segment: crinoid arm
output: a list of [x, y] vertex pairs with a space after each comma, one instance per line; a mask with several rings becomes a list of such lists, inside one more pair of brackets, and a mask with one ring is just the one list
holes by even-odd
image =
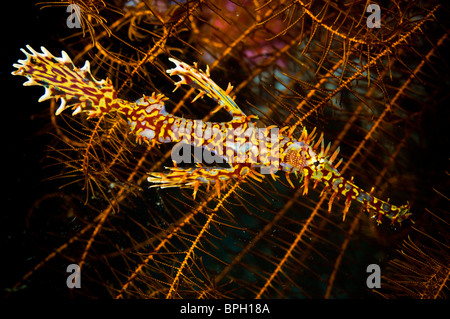
[[108, 112], [118, 106], [117, 94], [109, 79], [103, 80], [96, 80], [91, 73], [89, 61], [86, 61], [82, 68], [77, 68], [72, 61], [66, 52], [62, 51], [62, 57], [54, 57], [46, 48], [41, 47], [42, 54], [36, 51], [30, 46], [26, 45], [28, 50], [20, 49], [26, 55], [26, 59], [20, 60], [12, 66], [18, 69], [12, 72], [13, 75], [25, 76], [28, 80], [23, 84], [24, 86], [39, 85], [45, 87], [45, 93], [39, 98], [39, 102], [52, 98], [60, 99], [61, 103], [56, 112], [57, 116], [66, 109], [70, 107], [74, 108], [73, 115], [82, 112], [87, 112], [90, 117], [94, 117]]

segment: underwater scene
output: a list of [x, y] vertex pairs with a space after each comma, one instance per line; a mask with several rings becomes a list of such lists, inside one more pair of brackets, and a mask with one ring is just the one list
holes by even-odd
[[[447, 299], [449, 292], [450, 257], [449, 216], [449, 61], [449, 4], [438, 1], [221, 0], [153, 1], [25, 1], [11, 6], [22, 15], [5, 33], [1, 77], [4, 100], [4, 148], [7, 182], [3, 193], [6, 200], [0, 223], [6, 270], [1, 287], [3, 298], [158, 299]], [[267, 305], [249, 303], [245, 313], [270, 313]], [[208, 309], [187, 304], [179, 313], [207, 314]]]

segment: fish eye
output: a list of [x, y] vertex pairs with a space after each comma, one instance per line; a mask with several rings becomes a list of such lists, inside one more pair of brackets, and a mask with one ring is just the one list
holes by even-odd
[[320, 162], [319, 161], [316, 161], [313, 163], [316, 167], [319, 166]]

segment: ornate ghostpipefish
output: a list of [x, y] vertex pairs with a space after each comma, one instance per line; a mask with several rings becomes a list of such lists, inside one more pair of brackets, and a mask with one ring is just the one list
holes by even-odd
[[[278, 129], [274, 126], [258, 128], [255, 121], [257, 117], [253, 115], [247, 116], [234, 101], [230, 95], [232, 88], [231, 84], [225, 91], [210, 79], [209, 66], [204, 73], [195, 63], [193, 67], [173, 58], [169, 58], [176, 66], [166, 72], [171, 76], [178, 75], [181, 80], [175, 83], [175, 90], [185, 83], [200, 91], [193, 101], [206, 95], [214, 100], [233, 116], [229, 122], [207, 122], [179, 117], [168, 113], [163, 102], [168, 99], [164, 95], [154, 93], [150, 96], [143, 96], [135, 102], [120, 99], [110, 80], [96, 80], [91, 73], [88, 60], [82, 68], [76, 68], [66, 52], [62, 51], [62, 57], [55, 57], [42, 46], [42, 54], [27, 45], [29, 52], [22, 49], [27, 58], [12, 65], [17, 69], [11, 74], [24, 76], [28, 79], [23, 86], [38, 85], [45, 87], [45, 94], [39, 98], [39, 102], [52, 98], [62, 101], [55, 115], [70, 107], [74, 110], [73, 115], [83, 112], [88, 114], [88, 118], [98, 117], [112, 112], [121, 113], [129, 123], [131, 133], [135, 135], [138, 141], [144, 141], [151, 144], [176, 143], [187, 146], [191, 145], [207, 151], [228, 163], [229, 167], [212, 166], [208, 167], [199, 164], [195, 167], [183, 168], [177, 166], [169, 168], [168, 172], [150, 172], [148, 180], [154, 187], [192, 187], [194, 199], [200, 185], [213, 186], [219, 194], [226, 181], [233, 179], [242, 180], [249, 178], [260, 181], [268, 174], [277, 179], [276, 171], [281, 168], [285, 173], [288, 184], [295, 187], [289, 176], [293, 173], [303, 181], [304, 195], [308, 194], [308, 188], [311, 180], [315, 181], [314, 187], [320, 182], [324, 184], [323, 192], [329, 189], [332, 193], [328, 203], [328, 211], [331, 211], [334, 199], [339, 195], [345, 197], [344, 219], [353, 200], [362, 203], [366, 211], [380, 223], [383, 216], [391, 220], [393, 224], [402, 222], [411, 215], [409, 204], [397, 206], [377, 198], [357, 186], [350, 180], [344, 178], [337, 169], [342, 159], [337, 164], [333, 164], [339, 152], [339, 147], [330, 157], [329, 153], [330, 145], [324, 147], [323, 133], [315, 142], [316, 133], [314, 128], [309, 134], [305, 127], [298, 139], [282, 134], [287, 128]], [[178, 158], [176, 153], [172, 152], [172, 159]], [[204, 156], [206, 161], [211, 158]]]

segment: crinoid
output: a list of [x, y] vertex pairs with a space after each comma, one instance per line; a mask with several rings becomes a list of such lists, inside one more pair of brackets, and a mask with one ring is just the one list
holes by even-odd
[[432, 199], [435, 203], [435, 212], [430, 211], [426, 221], [419, 226], [414, 228], [410, 235], [401, 244], [397, 250], [396, 258], [390, 259], [383, 281], [385, 284], [379, 292], [384, 298], [402, 298], [407, 297], [421, 299], [447, 299], [449, 291], [450, 266], [449, 235], [449, 213], [445, 206], [448, 205], [449, 198], [444, 196], [439, 190], [435, 189], [436, 196]]
[[[43, 36], [29, 44], [36, 49], [42, 44], [56, 60], [82, 77], [85, 84], [96, 83], [92, 88], [61, 103], [63, 92], [40, 81], [46, 88], [40, 120], [39, 132], [45, 131], [46, 152], [42, 159], [45, 189], [39, 187], [25, 216], [27, 233], [18, 232], [12, 237], [29, 241], [31, 247], [13, 259], [19, 264], [33, 256], [7, 286], [8, 295], [34, 294], [45, 282], [47, 294], [121, 298], [332, 298], [375, 296], [366, 285], [367, 264], [380, 264], [383, 290], [396, 285], [409, 297], [446, 296], [448, 272], [436, 250], [448, 250], [447, 232], [435, 241], [425, 225], [437, 209], [434, 189], [445, 176], [443, 156], [447, 111], [441, 107], [447, 97], [447, 69], [441, 53], [447, 46], [448, 22], [442, 17], [448, 8], [436, 1], [396, 1], [369, 7], [367, 2], [295, 1], [238, 2], [193, 0], [176, 3], [169, 1], [116, 1], [114, 7], [103, 2], [74, 1], [80, 10], [80, 28], [68, 28], [65, 7], [54, 18], [62, 27], [53, 34], [59, 44], [48, 45]], [[166, 166], [176, 173], [211, 168], [211, 162], [172, 165], [171, 151], [174, 145], [144, 142], [153, 134], [123, 112], [103, 112], [112, 100], [135, 105], [140, 103], [164, 104], [164, 112], [178, 118], [216, 122], [233, 122], [233, 104], [252, 120], [258, 117], [260, 126], [283, 128], [283, 133], [300, 141], [308, 141], [333, 162], [340, 147], [339, 172], [353, 184], [370, 191], [350, 205], [347, 198], [335, 192], [339, 185], [337, 178], [314, 185], [314, 178], [300, 182], [280, 174], [261, 176], [251, 170], [222, 181], [217, 192], [214, 185], [186, 185], [189, 175], [171, 188], [150, 187], [158, 180], [164, 182]], [[224, 90], [200, 97], [195, 86], [174, 86], [175, 74], [165, 70], [179, 68], [181, 64], [181, 60], [202, 70]], [[310, 162], [309, 155], [300, 149], [290, 149], [283, 158], [292, 170], [324, 165], [325, 161]], [[379, 207], [403, 207], [397, 212], [379, 226], [364, 199], [387, 198]], [[81, 272], [81, 288], [67, 288], [68, 265], [75, 264]], [[217, 95], [233, 95], [226, 107], [217, 107]], [[403, 249], [404, 260], [388, 262], [397, 249]], [[436, 263], [420, 272], [418, 268], [428, 258]], [[56, 3], [42, 3], [42, 11], [55, 10]], [[430, 242], [418, 245], [415, 236], [419, 233]], [[409, 200], [412, 215], [399, 227], [399, 215], [409, 217]], [[386, 298], [396, 295], [392, 291], [376, 290]], [[199, 150], [193, 145], [190, 154], [194, 163]], [[421, 282], [421, 288], [405, 284], [403, 280]], [[41, 141], [42, 134], [30, 134], [32, 141]], [[34, 113], [34, 104], [19, 106]], [[74, 104], [74, 116], [63, 110]], [[63, 49], [71, 59], [70, 65], [65, 55], [56, 59]], [[320, 133], [331, 145], [321, 145]], [[98, 103], [91, 103], [92, 94], [98, 96]], [[381, 21], [377, 21], [377, 9], [381, 11]], [[14, 61], [20, 58], [13, 47]]]

